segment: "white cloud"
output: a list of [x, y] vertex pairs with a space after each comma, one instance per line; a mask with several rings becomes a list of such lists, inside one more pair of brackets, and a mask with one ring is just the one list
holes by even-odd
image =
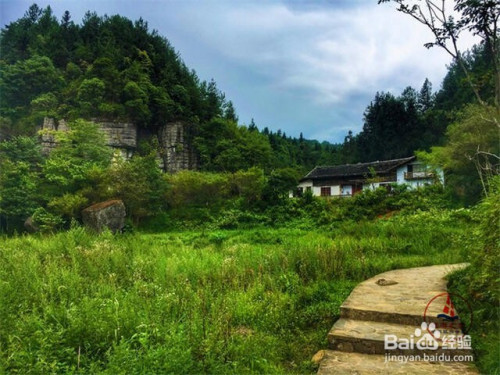
[[[424, 42], [432, 40], [432, 35], [424, 27], [389, 6], [366, 2], [350, 8], [320, 7], [313, 9], [288, 8], [284, 3], [263, 3], [253, 4], [236, 2], [230, 5], [226, 3], [218, 4], [211, 3], [209, 8], [199, 8], [200, 13], [213, 19], [211, 23], [199, 22], [201, 18], [194, 16], [196, 34], [203, 43], [218, 51], [224, 58], [268, 74], [270, 87], [283, 90], [297, 90], [317, 104], [332, 105], [345, 102], [355, 93], [382, 90], [400, 90], [409, 84], [419, 88], [426, 76], [437, 85], [446, 71], [445, 64], [451, 61], [443, 50], [428, 50], [423, 47]], [[193, 21], [193, 11], [191, 7], [186, 15]]]
[[[306, 2], [250, 1], [147, 1], [141, 2], [110, 0], [100, 2], [87, 0], [79, 3], [79, 8], [96, 10], [100, 14], [119, 13], [134, 19], [141, 16], [168, 38], [186, 60], [188, 66], [197, 70], [202, 79], [214, 78], [219, 86], [236, 105], [237, 110], [245, 108], [239, 117], [246, 123], [253, 117], [276, 129], [280, 127], [290, 134], [298, 135], [302, 130], [306, 136], [319, 136], [323, 139], [342, 140], [337, 134], [347, 129], [360, 130], [362, 113], [377, 91], [390, 91], [398, 95], [408, 84], [419, 89], [425, 78], [429, 78], [437, 90], [451, 58], [442, 50], [435, 48], [428, 50], [422, 46], [433, 38], [426, 28], [387, 4], [377, 5], [375, 0], [322, 1], [313, 5]], [[465, 45], [472, 46], [471, 37], [465, 37]], [[54, 7], [63, 7], [62, 3], [54, 2]], [[57, 10], [58, 15], [62, 14], [62, 8]]]

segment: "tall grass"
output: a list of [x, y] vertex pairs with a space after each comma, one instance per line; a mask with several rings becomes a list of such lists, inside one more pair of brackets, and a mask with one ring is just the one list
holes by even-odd
[[326, 333], [338, 317], [340, 305], [359, 281], [390, 269], [462, 261], [459, 236], [466, 232], [466, 221], [455, 210], [428, 215], [424, 213], [369, 222], [336, 224], [313, 230], [260, 228], [245, 230], [198, 232], [193, 231], [156, 234], [93, 235], [80, 228], [46, 237], [24, 236], [0, 239], [0, 370], [13, 373], [309, 373], [314, 371], [309, 359], [318, 350], [326, 347]]

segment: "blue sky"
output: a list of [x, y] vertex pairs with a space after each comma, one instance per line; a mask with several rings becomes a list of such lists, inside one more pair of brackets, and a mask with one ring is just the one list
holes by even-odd
[[[378, 91], [389, 91], [398, 95], [408, 85], [419, 90], [426, 77], [430, 79], [435, 90], [439, 89], [450, 59], [442, 49], [424, 49], [423, 44], [433, 39], [430, 32], [407, 16], [398, 13], [391, 4], [377, 5], [377, 0], [263, 1], [197, 0], [168, 1], [162, 0], [84, 0], [78, 1], [60, 0], [44, 1], [36, 1], [41, 8], [50, 5], [58, 19], [67, 9], [78, 24], [87, 10], [95, 11], [100, 15], [120, 14], [134, 20], [142, 17], [150, 26], [168, 39], [189, 67], [195, 70], [202, 80], [215, 79], [219, 87], [234, 104], [242, 124], [248, 124], [253, 117], [259, 128], [281, 129], [289, 135], [297, 136], [302, 132], [305, 138], [341, 142], [349, 129], [359, 133], [363, 124], [363, 112]], [[3, 26], [21, 17], [34, 1], [16, 0], [0, 0], [0, 21]], [[464, 49], [472, 45], [472, 38], [466, 35], [462, 40]]]

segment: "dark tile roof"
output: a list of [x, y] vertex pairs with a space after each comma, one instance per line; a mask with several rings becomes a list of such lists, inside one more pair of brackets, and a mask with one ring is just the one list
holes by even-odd
[[317, 166], [305, 176], [301, 180], [328, 178], [362, 177], [370, 174], [371, 167], [373, 168], [377, 174], [382, 174], [387, 173], [398, 167], [414, 160], [415, 160], [415, 156], [406, 158], [363, 163], [339, 165], [335, 166]]

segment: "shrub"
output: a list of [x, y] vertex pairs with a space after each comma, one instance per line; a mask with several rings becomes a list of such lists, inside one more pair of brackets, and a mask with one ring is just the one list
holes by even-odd
[[205, 172], [187, 171], [181, 171], [173, 175], [166, 176], [166, 179], [170, 186], [167, 196], [167, 201], [170, 206], [175, 207], [181, 207], [187, 205], [203, 205], [207, 206], [225, 198], [229, 197], [230, 188], [229, 183], [230, 174], [218, 174]]
[[44, 208], [37, 208], [32, 215], [34, 223], [42, 232], [53, 232], [61, 228], [64, 223], [63, 218], [59, 215], [52, 213], [48, 211]]

